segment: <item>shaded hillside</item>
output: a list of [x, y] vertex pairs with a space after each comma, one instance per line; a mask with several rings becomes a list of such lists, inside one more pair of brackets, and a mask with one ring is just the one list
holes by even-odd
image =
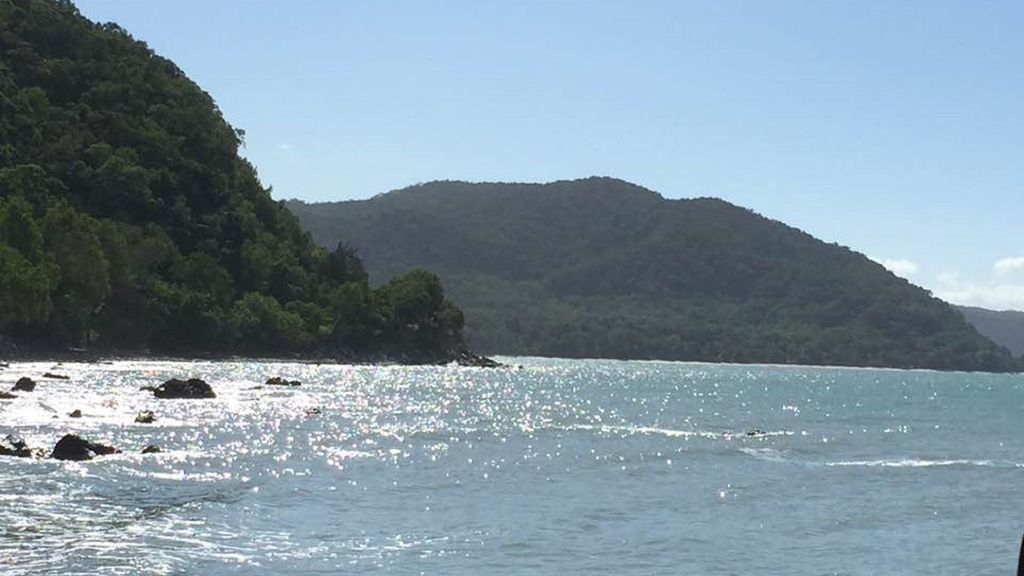
[[975, 307], [955, 306], [973, 326], [982, 334], [1008, 349], [1016, 356], [1024, 355], [1024, 312], [1011, 310], [998, 311]]
[[0, 0], [0, 342], [14, 342], [23, 350], [54, 350], [82, 346], [100, 350], [189, 353], [202, 352], [282, 355], [314, 353], [350, 357], [385, 354], [410, 359], [443, 359], [461, 348], [461, 312], [446, 301], [437, 278], [426, 272], [412, 272], [371, 291], [359, 260], [347, 250], [331, 254], [314, 244], [291, 213], [274, 201], [258, 179], [254, 167], [237, 155], [244, 134], [227, 124], [211, 98], [174, 66], [114, 24], [93, 25], [67, 1]]
[[1005, 351], [977, 333], [953, 309], [858, 253], [816, 240], [803, 232], [716, 199], [668, 200], [649, 190], [609, 177], [543, 184], [479, 184], [438, 181], [384, 194], [365, 201], [288, 205], [320, 244], [348, 243], [358, 251], [375, 281], [410, 266], [425, 266], [438, 273], [467, 314], [469, 343], [489, 352], [580, 357], [650, 358], [741, 362], [766, 362], [994, 370], [1014, 369], [1017, 362]]

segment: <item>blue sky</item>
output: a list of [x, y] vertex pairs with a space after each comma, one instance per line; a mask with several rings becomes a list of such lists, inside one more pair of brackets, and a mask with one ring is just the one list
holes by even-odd
[[230, 122], [247, 132], [245, 151], [277, 198], [332, 200], [359, 198], [433, 179], [540, 181], [602, 175], [627, 179], [671, 197], [717, 196], [865, 253], [944, 298], [959, 303], [1024, 310], [1024, 5], [1017, 1], [730, 1], [684, 2], [572, 0], [383, 2], [226, 0], [78, 0], [81, 13], [96, 21], [115, 21], [181, 67], [213, 96]]

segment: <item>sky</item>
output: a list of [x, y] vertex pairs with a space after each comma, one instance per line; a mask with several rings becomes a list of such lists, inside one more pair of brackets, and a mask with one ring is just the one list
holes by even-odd
[[358, 199], [432, 179], [539, 182], [599, 175], [626, 179], [673, 198], [716, 196], [854, 249], [953, 303], [1024, 311], [1024, 1], [751, 1], [455, 0], [377, 1], [311, 0], [77, 0], [80, 11], [94, 21], [114, 21], [176, 63], [213, 97], [230, 123], [246, 131], [245, 153], [275, 197], [314, 201]]

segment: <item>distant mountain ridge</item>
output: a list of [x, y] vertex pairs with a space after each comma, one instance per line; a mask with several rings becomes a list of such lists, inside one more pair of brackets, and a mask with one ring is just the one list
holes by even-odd
[[955, 306], [978, 331], [995, 342], [1005, 347], [1016, 356], [1024, 355], [1024, 312], [1012, 310], [999, 311], [976, 307], [962, 306]]
[[331, 247], [344, 242], [357, 250], [374, 282], [402, 269], [421, 266], [437, 272], [455, 301], [466, 311], [468, 342], [485, 352], [555, 356], [852, 365], [978, 370], [1015, 370], [1019, 364], [1008, 352], [977, 333], [954, 309], [857, 252], [820, 241], [799, 230], [715, 198], [671, 200], [645, 188], [614, 178], [595, 177], [547, 184], [440, 182], [421, 184], [361, 201], [309, 204], [293, 200], [286, 203], [318, 243]]

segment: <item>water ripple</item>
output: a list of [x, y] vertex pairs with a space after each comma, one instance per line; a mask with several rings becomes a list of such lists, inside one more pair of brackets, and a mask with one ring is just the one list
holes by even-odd
[[[351, 573], [441, 574], [522, 573], [874, 574], [878, 573], [1004, 573], [1002, 539], [1016, 540], [1019, 516], [1008, 503], [1021, 501], [1024, 447], [1013, 441], [1024, 397], [1021, 377], [672, 363], [513, 359], [520, 369], [481, 370], [452, 367], [343, 366], [280, 362], [122, 361], [104, 364], [20, 363], [0, 372], [0, 389], [22, 376], [57, 370], [72, 377], [66, 381], [41, 380], [35, 392], [0, 403], [0, 435], [11, 433], [46, 451], [65, 433], [74, 432], [125, 450], [87, 463], [0, 457], [0, 563], [4, 574], [306, 574]], [[214, 386], [218, 398], [204, 401], [158, 400], [138, 388], [185, 376], [201, 376]], [[276, 388], [262, 384], [272, 375], [301, 380], [300, 388]], [[136, 424], [135, 415], [150, 409], [157, 415], [154, 424]], [[150, 443], [162, 447], [160, 454], [139, 454]]]

